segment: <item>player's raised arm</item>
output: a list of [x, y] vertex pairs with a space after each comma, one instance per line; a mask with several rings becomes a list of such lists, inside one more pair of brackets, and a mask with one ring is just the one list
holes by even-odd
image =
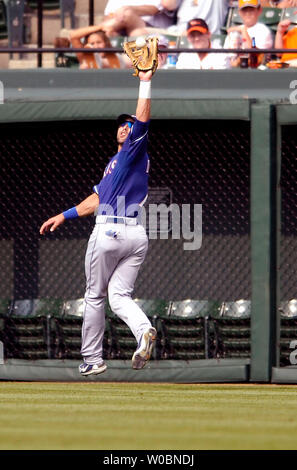
[[136, 117], [139, 121], [146, 122], [150, 119], [151, 109], [151, 80], [153, 74], [151, 70], [147, 72], [139, 72], [140, 83], [139, 90], [139, 94], [137, 106], [136, 111]]
[[146, 39], [143, 37], [139, 37], [134, 41], [129, 41], [124, 43], [124, 51], [130, 59], [135, 72], [134, 72], [133, 76], [139, 76], [140, 81], [138, 101], [136, 111], [136, 117], [138, 121], [145, 122], [149, 121], [151, 109], [151, 80], [158, 67], [158, 39], [155, 37]]
[[43, 235], [48, 231], [54, 231], [59, 226], [64, 223], [66, 219], [71, 219], [79, 217], [82, 217], [94, 214], [95, 210], [99, 204], [99, 199], [98, 194], [94, 193], [89, 196], [83, 201], [79, 204], [51, 218], [44, 222], [40, 229], [40, 234]]

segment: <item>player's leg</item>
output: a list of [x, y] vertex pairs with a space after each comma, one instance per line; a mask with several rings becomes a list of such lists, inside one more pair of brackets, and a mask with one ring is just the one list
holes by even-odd
[[134, 285], [141, 265], [145, 258], [147, 250], [147, 239], [143, 227], [140, 226], [136, 227], [127, 227], [128, 232], [135, 232], [135, 238], [126, 241], [130, 246], [129, 253], [120, 262], [114, 271], [110, 279], [108, 289], [108, 294], [110, 306], [113, 312], [118, 316], [128, 325], [136, 339], [138, 345], [137, 349], [132, 358], [132, 364], [133, 368], [142, 368], [149, 359], [156, 336], [156, 331], [152, 326], [150, 321], [146, 315], [138, 305], [133, 300], [131, 296], [134, 289]]
[[[112, 311], [124, 321], [128, 325], [136, 339], [138, 341], [144, 329], [151, 326], [150, 321], [140, 307], [135, 303], [131, 297], [134, 289], [134, 285], [141, 265], [145, 258], [147, 250], [147, 240], [144, 236], [142, 240], [137, 240], [134, 244], [131, 240], [127, 240], [124, 242], [130, 245], [130, 246], [125, 255], [118, 264], [109, 281], [108, 292], [109, 303]], [[133, 226], [134, 231], [138, 229]]]
[[[85, 259], [86, 290], [85, 293], [85, 307], [83, 320], [81, 353], [84, 360], [84, 364], [91, 365], [103, 366], [104, 362], [102, 357], [104, 332], [105, 326], [105, 302], [107, 294], [107, 287], [109, 279], [118, 261], [117, 248], [115, 241], [108, 238], [105, 234], [105, 225], [100, 224], [96, 224], [92, 233], [89, 241]], [[93, 370], [85, 366], [79, 369], [89, 369], [85, 372], [80, 372], [84, 375], [90, 375], [86, 372], [95, 373], [99, 373], [105, 371], [100, 369], [100, 372], [89, 372]]]

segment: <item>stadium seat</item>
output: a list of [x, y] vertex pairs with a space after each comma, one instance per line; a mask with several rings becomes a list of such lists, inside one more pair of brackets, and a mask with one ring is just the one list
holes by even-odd
[[251, 302], [248, 300], [241, 300], [232, 302], [223, 302], [221, 305], [218, 316], [211, 318], [214, 328], [214, 333], [215, 337], [213, 353], [215, 357], [228, 358], [250, 358], [250, 330]]
[[292, 299], [288, 301], [284, 301], [280, 302], [280, 306], [279, 309], [282, 318], [292, 318], [297, 317], [297, 299]]
[[11, 315], [5, 319], [5, 329], [2, 335], [6, 357], [9, 357], [17, 359], [27, 359], [31, 360], [51, 358], [54, 345], [54, 338], [50, 326], [50, 319], [45, 317], [11, 316]]
[[292, 365], [290, 362], [290, 354], [292, 351], [291, 346], [290, 348], [292, 342], [297, 340], [297, 299], [292, 299], [288, 301], [282, 301], [279, 308], [280, 314], [280, 366], [288, 366]]
[[167, 318], [158, 318], [157, 329], [159, 338], [159, 342], [157, 349], [158, 359], [173, 359], [192, 360], [209, 358], [209, 350], [207, 341], [208, 335], [206, 334], [207, 324], [207, 317], [204, 318], [200, 317], [184, 318], [175, 316], [171, 316]]
[[223, 302], [220, 306], [219, 311], [219, 315], [223, 317], [239, 318], [243, 318], [245, 317], [249, 318], [251, 315], [251, 301], [249, 300], [240, 299], [239, 301]]
[[51, 299], [23, 299], [21, 300], [14, 300], [11, 304], [10, 313], [5, 324], [5, 336], [3, 340], [7, 357], [11, 357], [19, 359], [28, 359], [32, 360], [41, 359], [46, 359], [54, 357], [55, 341], [55, 332], [52, 327], [52, 316], [61, 312], [63, 303], [61, 300]]
[[214, 309], [218, 308], [218, 304], [214, 301], [186, 299], [186, 300], [171, 301], [169, 308], [168, 315], [158, 317], [156, 320], [156, 327], [158, 332], [157, 343], [157, 355], [159, 359], [182, 359], [186, 360], [197, 359], [205, 359], [210, 357], [210, 349], [208, 329], [208, 316], [212, 313]]
[[169, 316], [184, 317], [190, 318], [193, 317], [205, 317], [212, 314], [216, 312], [219, 307], [219, 303], [214, 301], [202, 300], [198, 300], [186, 299], [188, 300], [176, 301], [172, 301], [170, 307]]
[[265, 7], [260, 17], [259, 18], [259, 22], [261, 22], [265, 24], [269, 27], [274, 31], [276, 31], [279, 22], [281, 21], [283, 12], [282, 13], [282, 9], [275, 7], [276, 8], [270, 7]]
[[295, 14], [296, 12], [296, 7], [292, 7], [288, 8], [284, 8], [283, 11], [282, 16], [282, 20], [289, 19], [290, 19], [292, 26], [293, 26], [297, 25], [297, 15]]
[[11, 311], [11, 315], [17, 317], [29, 317], [31, 314], [33, 310], [33, 306], [34, 300], [32, 299], [24, 299], [20, 300], [14, 300], [13, 302]]

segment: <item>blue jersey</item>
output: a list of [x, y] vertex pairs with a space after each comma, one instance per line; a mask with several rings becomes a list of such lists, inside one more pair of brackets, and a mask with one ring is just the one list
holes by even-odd
[[103, 177], [99, 184], [93, 187], [93, 191], [97, 193], [99, 197], [99, 204], [98, 215], [108, 215], [132, 217], [137, 217], [139, 209], [147, 199], [148, 187], [149, 158], [147, 153], [148, 133], [149, 122], [143, 122], [136, 120], [120, 152], [113, 156], [105, 169]]

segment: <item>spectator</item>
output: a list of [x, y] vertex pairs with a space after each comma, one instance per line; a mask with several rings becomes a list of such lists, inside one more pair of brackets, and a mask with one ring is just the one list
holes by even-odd
[[[90, 27], [81, 28], [70, 31], [70, 40], [74, 48], [112, 48], [110, 41], [105, 32], [101, 30], [99, 26], [88, 26]], [[117, 68], [124, 68], [124, 64], [120, 55], [115, 53], [103, 52], [101, 53], [77, 53], [77, 57], [81, 69]]]
[[[185, 53], [180, 53], [176, 66], [177, 69], [221, 69], [230, 68], [229, 59], [226, 54], [216, 53], [201, 52]], [[211, 35], [207, 23], [202, 19], [193, 19], [188, 23], [187, 30], [187, 37], [193, 48], [198, 49], [204, 49], [211, 48]]]
[[[209, 30], [212, 34], [221, 34], [221, 27], [224, 26], [226, 20], [229, 4], [229, 0], [182, 0], [177, 12], [177, 19], [176, 26], [170, 27], [169, 31], [181, 33], [185, 32], [187, 28], [187, 23], [194, 18], [201, 18], [208, 24]], [[176, 1], [177, 6], [181, 2]]]
[[[291, 21], [288, 19], [279, 22], [275, 38], [275, 48], [280, 49], [285, 49], [283, 48], [292, 49], [297, 49], [297, 27], [290, 29]], [[281, 55], [281, 62], [287, 62], [290, 66], [297, 67], [297, 53], [285, 53]]]
[[[104, 11], [104, 19], [101, 26], [106, 32], [109, 37], [118, 35], [127, 36], [137, 36], [152, 33], [158, 29], [166, 29], [175, 22], [175, 18], [176, 8], [172, 4], [172, 0], [109, 0]], [[178, 5], [182, 0], [175, 0]]]
[[[257, 21], [262, 12], [261, 0], [238, 0], [238, 5], [239, 13], [242, 19], [243, 24], [232, 26], [228, 29], [228, 35], [225, 41], [224, 48], [238, 48], [247, 49], [252, 48], [252, 40], [254, 37], [256, 47], [260, 49], [268, 49], [273, 47], [273, 38], [272, 31], [264, 24]], [[238, 66], [240, 62], [238, 55], [233, 55], [231, 58], [231, 66]], [[235, 45], [231, 37], [234, 32], [239, 33], [239, 40]], [[264, 58], [259, 53], [258, 58], [258, 63], [259, 65]]]

